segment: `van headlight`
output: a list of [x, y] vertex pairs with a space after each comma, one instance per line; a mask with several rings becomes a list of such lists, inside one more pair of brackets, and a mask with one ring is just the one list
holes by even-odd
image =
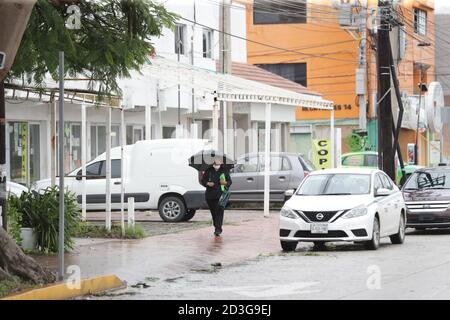
[[343, 216], [343, 218], [348, 219], [359, 217], [366, 215], [368, 212], [367, 207], [363, 206], [359, 206], [351, 210]]
[[281, 209], [280, 214], [281, 216], [292, 219], [299, 219], [299, 216], [290, 208], [286, 206], [285, 206]]

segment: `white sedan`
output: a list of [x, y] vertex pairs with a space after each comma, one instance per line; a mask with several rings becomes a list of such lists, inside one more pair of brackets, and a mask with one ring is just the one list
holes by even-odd
[[285, 204], [281, 211], [280, 218], [280, 237], [281, 245], [284, 251], [295, 251], [298, 242], [314, 242], [317, 246], [329, 242], [346, 241], [364, 243], [367, 249], [375, 250], [379, 248], [381, 238], [390, 237], [392, 244], [403, 244], [405, 237], [406, 215], [406, 207], [401, 191], [383, 171], [369, 169], [333, 169], [313, 172], [303, 181], [295, 193]]

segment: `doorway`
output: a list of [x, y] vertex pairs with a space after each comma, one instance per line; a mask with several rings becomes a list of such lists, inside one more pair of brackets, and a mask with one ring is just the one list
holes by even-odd
[[8, 122], [8, 139], [9, 151], [7, 154], [8, 169], [9, 180], [29, 187], [36, 181], [40, 180], [41, 176], [40, 164], [40, 124], [36, 123], [20, 122]]

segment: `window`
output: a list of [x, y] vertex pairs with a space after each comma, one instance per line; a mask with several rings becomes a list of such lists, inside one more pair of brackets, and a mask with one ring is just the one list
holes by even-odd
[[163, 139], [171, 139], [175, 137], [175, 133], [176, 129], [175, 127], [163, 127]]
[[180, 24], [175, 26], [175, 53], [178, 54], [184, 55], [185, 53], [186, 33], [186, 25], [180, 25]]
[[348, 156], [343, 159], [342, 164], [343, 166], [352, 167], [360, 167], [364, 166], [364, 155], [350, 155], [352, 156]]
[[375, 177], [374, 188], [375, 192], [380, 189], [383, 188], [383, 182], [381, 178], [380, 174], [377, 174]]
[[[96, 162], [87, 166], [86, 169], [86, 176], [99, 176], [102, 164], [102, 161], [97, 161], [99, 162]], [[77, 176], [82, 176], [82, 170], [80, 170], [77, 172]], [[85, 179], [92, 179], [95, 177], [88, 177]]]
[[366, 163], [365, 166], [370, 167], [378, 167], [378, 156], [376, 155], [366, 155], [365, 159]]
[[295, 1], [291, 0], [278, 1], [266, 0], [254, 0], [253, 9], [253, 24], [277, 24], [300, 23], [307, 23], [307, 7], [306, 0], [299, 0]]
[[[121, 160], [119, 159], [114, 159], [116, 160], [111, 160], [111, 178], [115, 179], [121, 177]], [[102, 165], [100, 175], [102, 176], [106, 176], [106, 162], [104, 161], [102, 161]]]
[[414, 11], [414, 32], [417, 34], [422, 35], [426, 35], [427, 33], [427, 13], [426, 11], [415, 8]]
[[386, 175], [382, 174], [381, 177], [383, 185], [383, 188], [390, 190], [393, 190], [393, 185], [389, 178]]
[[[106, 125], [91, 125], [90, 133], [91, 145], [91, 159], [93, 159], [102, 153], [106, 152]], [[120, 125], [111, 125], [111, 148], [116, 147], [120, 145]]]
[[258, 170], [258, 157], [253, 157], [249, 158], [239, 159], [234, 169], [235, 174], [236, 173], [248, 173], [257, 172]]
[[307, 67], [306, 63], [285, 63], [283, 64], [262, 64], [258, 66], [268, 71], [278, 75], [282, 77], [295, 82], [304, 86], [307, 86]]
[[282, 170], [283, 171], [288, 171], [292, 170], [292, 167], [290, 161], [287, 157], [283, 157]]
[[206, 28], [204, 28], [203, 31], [203, 57], [206, 58], [212, 58], [213, 56], [213, 30]]
[[361, 195], [370, 193], [371, 179], [371, 175], [359, 174], [322, 174], [320, 175], [308, 176], [305, 181], [301, 186], [297, 194], [305, 196], [332, 195]]

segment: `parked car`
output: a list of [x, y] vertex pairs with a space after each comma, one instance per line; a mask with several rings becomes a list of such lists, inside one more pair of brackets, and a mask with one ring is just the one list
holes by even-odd
[[[198, 183], [198, 171], [188, 165], [188, 158], [203, 149], [210, 147], [207, 140], [187, 139], [167, 139], [161, 140], [140, 141], [133, 145], [125, 146], [124, 151], [124, 175], [123, 180], [125, 192], [125, 202], [129, 197], [134, 197], [136, 210], [153, 210], [158, 209], [161, 217], [164, 221], [171, 222], [187, 221], [193, 217], [197, 209], [204, 207], [204, 187]], [[106, 204], [106, 179], [105, 175], [106, 165], [106, 155], [102, 154], [87, 164], [86, 191], [87, 210], [105, 210]], [[120, 209], [121, 189], [121, 160], [120, 147], [111, 148], [111, 189], [112, 209], [116, 210]], [[69, 190], [76, 194], [78, 203], [81, 207], [83, 190], [82, 173], [81, 168], [76, 168], [65, 180], [65, 184]], [[50, 178], [36, 183], [34, 188], [37, 192], [50, 186]]]
[[20, 184], [14, 182], [8, 181], [7, 182], [6, 191], [12, 195], [17, 196], [15, 197], [20, 197], [24, 192], [28, 192], [28, 188]]
[[[289, 197], [288, 192], [294, 191], [299, 185], [303, 178], [314, 170], [314, 166], [300, 155], [292, 153], [271, 153], [271, 160], [270, 185], [270, 202], [284, 202]], [[264, 153], [254, 153], [245, 155], [238, 158], [235, 166], [231, 171], [232, 184], [230, 202], [259, 202], [264, 200], [264, 172], [265, 168], [264, 157]]]
[[[361, 168], [359, 167], [374, 168], [374, 169], [378, 168], [378, 152], [370, 151], [364, 151], [360, 152], [348, 153], [341, 156], [341, 163], [342, 167], [347, 168]], [[405, 173], [407, 178], [417, 170], [424, 167], [421, 166], [405, 164]], [[397, 177], [396, 182], [399, 183], [402, 176], [402, 172], [398, 160], [396, 165], [397, 171]]]
[[423, 230], [427, 228], [450, 228], [450, 166], [439, 166], [441, 167], [426, 168], [418, 171], [411, 176], [402, 189], [406, 203], [408, 220], [407, 227], [415, 228], [419, 230]]
[[384, 172], [374, 169], [356, 169], [337, 169], [312, 172], [302, 183], [292, 198], [282, 208], [280, 216], [280, 239], [283, 250], [288, 251], [293, 251], [299, 242], [313, 242], [318, 245], [328, 242], [343, 241], [363, 242], [367, 249], [375, 250], [379, 247], [381, 238], [390, 237], [392, 244], [403, 244], [405, 237], [406, 209], [402, 194], [399, 189]]

